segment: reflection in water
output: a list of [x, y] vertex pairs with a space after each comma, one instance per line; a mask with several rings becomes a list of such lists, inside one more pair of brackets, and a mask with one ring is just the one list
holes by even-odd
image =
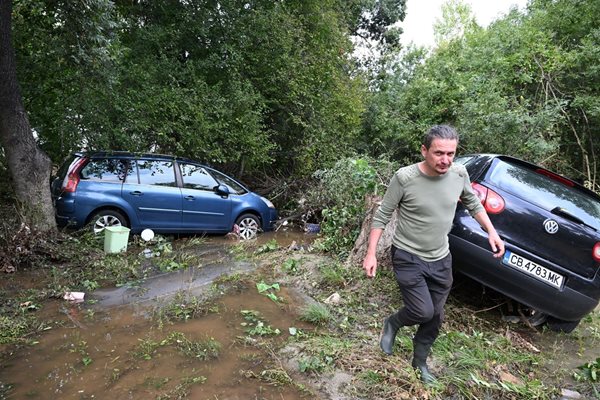
[[[96, 304], [74, 305], [61, 301], [46, 304], [37, 317], [41, 320], [61, 320], [55, 326], [41, 335], [38, 344], [18, 350], [8, 358], [5, 365], [0, 365], [0, 383], [13, 385], [9, 398], [20, 399], [172, 399], [186, 394], [188, 399], [302, 399], [305, 394], [291, 385], [276, 386], [259, 378], [264, 370], [278, 367], [267, 347], [252, 345], [263, 340], [275, 345], [290, 338], [289, 328], [294, 327], [306, 332], [312, 327], [296, 319], [297, 309], [303, 305], [303, 299], [285, 288], [276, 294], [284, 301], [279, 304], [260, 294], [252, 284], [236, 293], [224, 296], [208, 307], [210, 311], [204, 316], [182, 322], [159, 324], [148, 317], [158, 302], [168, 303], [167, 292], [192, 294], [206, 280], [210, 286], [213, 271], [231, 271], [241, 269], [246, 263], [229, 260], [223, 242], [236, 243], [219, 236], [206, 238], [206, 243], [198, 249], [206, 265], [148, 279], [141, 293], [121, 288], [98, 290], [86, 297], [99, 299]], [[218, 358], [210, 360], [182, 354], [181, 347], [171, 341], [173, 337], [183, 338], [191, 344], [214, 339], [221, 347]], [[294, 243], [306, 247], [317, 236], [295, 231], [281, 230], [260, 236], [252, 243], [258, 247], [275, 239], [282, 248]], [[256, 310], [264, 324], [280, 331], [280, 335], [264, 337], [251, 336], [242, 310]], [[10, 284], [23, 288], [31, 287], [40, 278], [21, 274], [12, 276], [16, 281]]]

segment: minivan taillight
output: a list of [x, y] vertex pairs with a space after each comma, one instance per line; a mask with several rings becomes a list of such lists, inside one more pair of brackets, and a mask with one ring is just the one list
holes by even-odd
[[475, 193], [480, 200], [485, 209], [487, 213], [492, 214], [498, 214], [502, 212], [505, 207], [505, 203], [503, 198], [498, 194], [492, 190], [480, 184], [473, 182], [472, 187]]
[[81, 158], [72, 165], [67, 174], [63, 183], [63, 192], [69, 192], [74, 193], [80, 180], [79, 176], [79, 172], [84, 163], [87, 158]]
[[64, 186], [63, 191], [66, 192], [75, 192], [77, 186], [80, 180], [78, 175], [77, 175], [73, 173], [69, 173], [67, 177], [66, 183]]
[[597, 262], [600, 262], [600, 242], [597, 242], [594, 246], [592, 252], [593, 259]]

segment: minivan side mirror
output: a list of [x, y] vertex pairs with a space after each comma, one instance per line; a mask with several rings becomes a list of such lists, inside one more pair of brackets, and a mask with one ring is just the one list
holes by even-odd
[[225, 197], [229, 196], [230, 192], [228, 187], [225, 185], [221, 184], [217, 186], [214, 189], [216, 192], [218, 194]]

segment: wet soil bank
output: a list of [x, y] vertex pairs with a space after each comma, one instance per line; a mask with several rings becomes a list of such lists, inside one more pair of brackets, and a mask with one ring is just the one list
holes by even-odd
[[[354, 398], [342, 394], [344, 386], [350, 385], [356, 377], [349, 373], [322, 375], [299, 374], [298, 354], [294, 352], [295, 339], [309, 336], [320, 328], [301, 320], [301, 309], [314, 301], [307, 294], [317, 280], [311, 271], [319, 262], [319, 256], [305, 253], [314, 236], [288, 231], [263, 235], [253, 246], [254, 250], [274, 241], [282, 249], [289, 249], [283, 258], [268, 254], [259, 261], [251, 256], [239, 261], [230, 250], [239, 243], [219, 237], [210, 238], [192, 250], [201, 256], [201, 265], [151, 277], [135, 284], [104, 288], [86, 294], [85, 302], [76, 304], [62, 300], [50, 300], [37, 311], [39, 321], [50, 321], [34, 345], [8, 350], [0, 357], [0, 383], [12, 387], [8, 390], [0, 390], [0, 399], [198, 399], [202, 400], [247, 399], [327, 399], [344, 400]], [[599, 332], [585, 330], [573, 335], [561, 335], [515, 323], [506, 328], [506, 335], [514, 345], [529, 346], [530, 351], [542, 354], [539, 368], [547, 369], [550, 379], [564, 380], [565, 386], [572, 380], [571, 371], [584, 362], [600, 357]], [[506, 326], [503, 300], [497, 300], [470, 281], [457, 280], [448, 307], [481, 316], [492, 326]], [[386, 370], [389, 360], [381, 358], [377, 343], [377, 329], [364, 328], [364, 332], [353, 332], [361, 341], [360, 348], [365, 357], [373, 357], [374, 372]], [[272, 278], [272, 265], [294, 256], [298, 259], [314, 259], [303, 264], [304, 276], [289, 280]], [[23, 291], [40, 286], [40, 276], [34, 271], [25, 271], [6, 281]], [[343, 301], [358, 301], [367, 307], [380, 302], [377, 313], [391, 301], [370, 292], [353, 300], [347, 292]], [[360, 273], [354, 285], [369, 286]], [[551, 376], [558, 369], [564, 376]], [[269, 289], [261, 292], [257, 284]], [[353, 371], [352, 365], [344, 371]]]

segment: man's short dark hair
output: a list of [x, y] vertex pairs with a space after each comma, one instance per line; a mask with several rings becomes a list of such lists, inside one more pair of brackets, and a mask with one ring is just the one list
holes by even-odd
[[456, 140], [458, 143], [459, 137], [457, 132], [452, 126], [446, 125], [435, 125], [428, 130], [423, 139], [423, 145], [428, 149], [430, 148], [431, 144], [434, 139], [439, 139]]

